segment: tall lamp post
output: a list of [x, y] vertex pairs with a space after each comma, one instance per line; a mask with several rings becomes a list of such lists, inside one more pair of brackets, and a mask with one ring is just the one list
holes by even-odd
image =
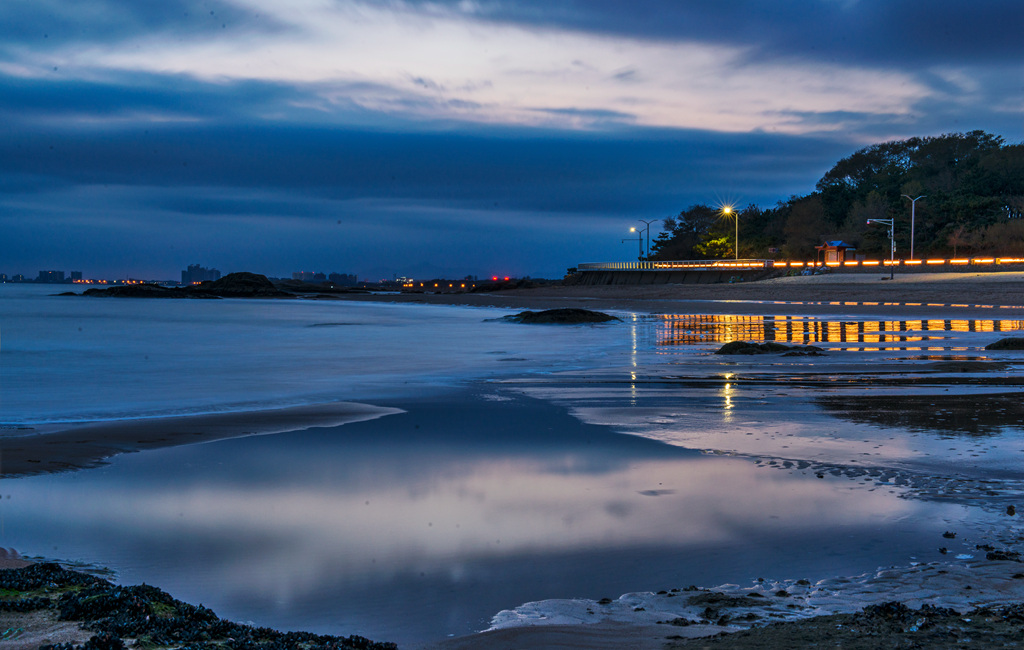
[[894, 219], [868, 219], [866, 224], [880, 223], [889, 226], [889, 234], [891, 245], [890, 274], [890, 281], [894, 276], [894, 253], [895, 249], [894, 238]]
[[915, 215], [916, 201], [926, 197], [926, 195], [922, 195], [912, 199], [909, 195], [903, 194], [902, 197], [912, 201], [912, 220], [911, 229], [910, 252], [910, 258], [911, 260], [915, 259], [914, 254], [914, 233]]
[[735, 223], [734, 255], [736, 261], [738, 258], [738, 214], [732, 206], [727, 205], [721, 208], [722, 215], [733, 216]]
[[[632, 233], [637, 233], [638, 249], [638, 261], [643, 261], [643, 236], [639, 233], [635, 227], [630, 227], [629, 231]], [[633, 241], [632, 237], [620, 240], [623, 243], [629, 241]]]
[[646, 257], [650, 257], [650, 225], [659, 220], [644, 220], [640, 219], [639, 222], [645, 223], [646, 241]]

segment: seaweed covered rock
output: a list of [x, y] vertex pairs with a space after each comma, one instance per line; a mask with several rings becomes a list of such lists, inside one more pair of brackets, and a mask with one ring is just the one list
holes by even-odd
[[765, 354], [788, 352], [792, 347], [772, 342], [768, 342], [761, 344], [742, 341], [732, 341], [722, 346], [715, 354], [730, 355], [742, 355]]
[[527, 324], [577, 324], [600, 323], [621, 320], [616, 317], [601, 312], [577, 308], [558, 308], [538, 312], [526, 311], [503, 317], [502, 320]]
[[997, 351], [1002, 350], [1024, 350], [1024, 338], [1018, 337], [1008, 337], [987, 345], [984, 349]]
[[50, 650], [119, 650], [126, 647], [186, 647], [195, 650], [210, 650], [227, 647], [262, 650], [395, 650], [395, 644], [375, 642], [359, 636], [340, 637], [301, 632], [280, 632], [272, 629], [247, 626], [220, 619], [210, 609], [178, 601], [158, 588], [146, 585], [120, 586], [96, 577], [64, 569], [53, 563], [42, 563], [19, 569], [0, 570], [0, 601], [7, 612], [25, 612], [41, 609], [57, 610], [59, 620], [79, 622], [81, 628], [95, 634], [83, 645], [64, 643], [44, 647]]

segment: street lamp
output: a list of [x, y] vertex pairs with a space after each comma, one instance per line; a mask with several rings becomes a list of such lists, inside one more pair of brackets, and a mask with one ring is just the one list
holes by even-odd
[[649, 259], [650, 253], [650, 225], [660, 220], [645, 220], [639, 219], [638, 221], [645, 223], [646, 241], [646, 255]]
[[926, 195], [922, 195], [912, 199], [909, 195], [903, 194], [902, 197], [912, 201], [912, 225], [911, 230], [910, 253], [910, 259], [914, 260], [914, 231], [915, 213], [916, 201], [926, 197]]
[[736, 212], [732, 206], [727, 205], [722, 207], [721, 211], [723, 215], [729, 216], [732, 215], [734, 219], [735, 223], [734, 255], [736, 260], [738, 260], [738, 212]]
[[895, 244], [894, 243], [894, 219], [868, 219], [866, 224], [880, 223], [889, 226], [889, 234], [891, 245], [890, 276], [890, 279], [893, 279], [894, 259]]
[[[630, 227], [629, 231], [632, 233], [637, 233], [638, 249], [639, 252], [638, 257], [638, 261], [643, 261], [643, 236], [639, 233], [635, 227]], [[632, 237], [620, 240], [623, 243], [629, 241], [633, 241]]]

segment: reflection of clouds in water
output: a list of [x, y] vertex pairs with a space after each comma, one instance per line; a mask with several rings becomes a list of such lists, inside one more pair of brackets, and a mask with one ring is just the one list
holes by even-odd
[[241, 590], [305, 591], [330, 576], [378, 578], [428, 565], [520, 553], [576, 551], [605, 547], [641, 547], [670, 539], [678, 545], [730, 542], [766, 529], [790, 531], [831, 525], [856, 526], [913, 513], [914, 505], [881, 493], [848, 494], [848, 486], [826, 485], [813, 479], [752, 470], [747, 461], [707, 459], [637, 462], [596, 482], [590, 475], [548, 474], [541, 469], [543, 463], [477, 462], [467, 471], [452, 473], [440, 466], [431, 481], [414, 486], [399, 484], [355, 491], [339, 486], [277, 485], [243, 489], [197, 482], [181, 490], [158, 481], [135, 485], [128, 494], [115, 485], [87, 484], [75, 490], [34, 489], [17, 495], [12, 517], [23, 522], [59, 521], [68, 529], [101, 531], [129, 538], [132, 545], [169, 547], [173, 540], [213, 577]]

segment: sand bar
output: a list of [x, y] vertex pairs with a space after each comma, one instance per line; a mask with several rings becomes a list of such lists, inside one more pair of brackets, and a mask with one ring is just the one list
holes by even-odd
[[339, 425], [373, 419], [400, 412], [396, 409], [349, 402], [339, 402], [268, 410], [200, 414], [191, 416], [118, 420], [69, 424], [50, 424], [31, 427], [13, 425], [0, 429], [0, 476], [5, 478], [81, 469], [100, 465], [117, 454], [252, 435], [263, 435]]

